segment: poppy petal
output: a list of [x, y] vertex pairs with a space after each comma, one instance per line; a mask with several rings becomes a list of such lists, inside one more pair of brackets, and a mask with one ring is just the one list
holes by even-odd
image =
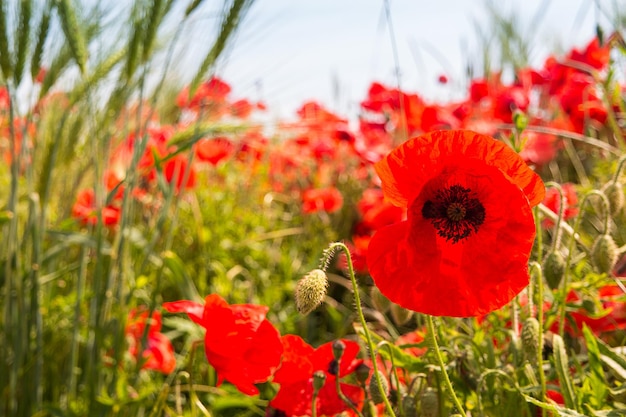
[[538, 205], [544, 198], [545, 189], [540, 177], [525, 164], [518, 154], [505, 144], [490, 137], [466, 130], [455, 130], [451, 131], [435, 131], [407, 140], [374, 166], [382, 181], [382, 185], [385, 196], [394, 204], [401, 207], [406, 207], [410, 201], [414, 199], [426, 182], [437, 175], [446, 162], [471, 159], [477, 159], [497, 168], [508, 176], [513, 183], [523, 190], [532, 206]]

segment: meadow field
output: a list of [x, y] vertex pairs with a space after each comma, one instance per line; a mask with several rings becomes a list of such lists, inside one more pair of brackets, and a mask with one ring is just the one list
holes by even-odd
[[[610, 417], [626, 415], [626, 224], [624, 164], [626, 160], [626, 10], [614, 10], [611, 28], [598, 25], [596, 36], [535, 66], [523, 58], [524, 45], [504, 16], [493, 21], [501, 50], [498, 61], [468, 75], [458, 100], [434, 102], [401, 85], [372, 80], [353, 114], [338, 114], [320, 101], [304, 101], [287, 121], [270, 119], [267, 102], [236, 94], [226, 75], [217, 70], [255, 0], [224, 0], [215, 19], [219, 22], [193, 68], [176, 68], [186, 25], [210, 3], [200, 0], [135, 0], [121, 14], [108, 2], [1, 0], [0, 6], [0, 415], [9, 417], [140, 416], [241, 416]], [[444, 73], [434, 83], [450, 83]]]

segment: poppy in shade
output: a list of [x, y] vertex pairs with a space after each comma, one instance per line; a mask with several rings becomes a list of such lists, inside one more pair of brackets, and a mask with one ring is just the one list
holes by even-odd
[[410, 310], [438, 316], [471, 317], [488, 313], [505, 305], [528, 284], [528, 261], [535, 234], [535, 226], [531, 208], [542, 201], [545, 191], [542, 181], [511, 148], [493, 138], [465, 130], [432, 132], [406, 141], [375, 165], [386, 198], [395, 205], [407, 208], [407, 220], [379, 229], [369, 244], [367, 262], [370, 273], [380, 291], [392, 301]]
[[207, 359], [217, 372], [218, 384], [225, 380], [231, 383], [244, 394], [255, 395], [259, 392], [254, 384], [265, 382], [277, 368], [280, 363], [283, 349], [279, 333], [266, 318], [268, 307], [248, 304], [238, 304], [230, 305], [218, 295], [212, 294], [206, 297], [204, 305], [191, 301], [180, 301], [164, 303], [163, 308], [171, 313], [186, 312], [190, 319], [206, 329], [205, 348]]
[[[276, 410], [280, 410], [285, 416], [310, 416], [312, 412], [311, 407], [313, 395], [313, 375], [317, 370], [325, 373], [325, 383], [318, 393], [316, 400], [317, 416], [333, 416], [348, 410], [348, 405], [339, 398], [336, 388], [336, 377], [342, 378], [354, 372], [363, 361], [356, 358], [360, 349], [356, 342], [346, 340], [342, 340], [345, 347], [338, 367], [333, 355], [333, 342], [326, 343], [316, 349], [309, 345], [297, 335], [286, 335], [281, 338], [284, 346], [284, 354], [282, 362], [272, 381], [281, 385], [277, 394], [270, 402], [270, 406]], [[361, 387], [341, 382], [340, 387], [344, 395], [359, 408], [364, 396]]]

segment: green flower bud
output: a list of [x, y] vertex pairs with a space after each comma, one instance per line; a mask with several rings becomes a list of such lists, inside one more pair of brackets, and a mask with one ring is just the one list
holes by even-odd
[[539, 322], [533, 317], [529, 317], [524, 321], [521, 334], [522, 348], [525, 359], [536, 368], [538, 365], [538, 357], [539, 353], [543, 348], [543, 338], [539, 339]]
[[382, 393], [378, 385], [377, 379], [373, 374], [370, 380], [369, 387], [369, 391], [371, 400], [376, 404], [380, 404], [384, 402], [384, 398], [389, 395], [389, 387], [387, 379], [381, 371], [378, 371], [378, 375], [381, 380], [383, 391]]
[[616, 182], [611, 181], [604, 186], [602, 190], [609, 202], [610, 210], [611, 215], [615, 215], [623, 209], [625, 201], [624, 187], [622, 183], [618, 181]]
[[565, 271], [566, 262], [562, 254], [558, 251], [551, 251], [544, 260], [543, 265], [543, 274], [549, 287], [553, 290], [558, 288], [562, 279], [564, 275]]
[[591, 259], [592, 263], [598, 272], [610, 274], [619, 256], [619, 250], [613, 238], [608, 234], [603, 234], [597, 238], [592, 247], [591, 252]]
[[427, 417], [439, 417], [439, 399], [437, 391], [431, 388], [426, 388], [421, 394], [419, 399], [422, 416]]
[[417, 408], [416, 399], [412, 396], [407, 394], [403, 394], [402, 399], [402, 408], [406, 417], [416, 417], [418, 416], [417, 412]]
[[328, 284], [328, 279], [324, 271], [317, 269], [310, 272], [302, 278], [300, 280], [297, 284], [295, 290], [295, 297], [296, 307], [300, 313], [304, 315], [308, 314], [315, 309], [318, 305], [322, 303], [327, 292]]

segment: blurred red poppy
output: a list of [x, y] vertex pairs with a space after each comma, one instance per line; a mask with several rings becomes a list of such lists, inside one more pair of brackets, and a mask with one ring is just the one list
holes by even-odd
[[112, 205], [107, 205], [99, 209], [96, 206], [94, 189], [86, 189], [79, 192], [72, 208], [72, 216], [84, 225], [95, 225], [98, 220], [98, 210], [101, 210], [102, 221], [104, 225], [109, 226], [115, 225], [119, 223], [121, 212], [119, 208]]
[[200, 139], [197, 143], [195, 149], [199, 160], [208, 162], [215, 166], [233, 154], [235, 150], [234, 144], [226, 137], [218, 137], [214, 138], [210, 138]]
[[[324, 344], [316, 349], [309, 345], [297, 335], [284, 335], [282, 339], [284, 350], [282, 364], [275, 374], [273, 382], [280, 384], [280, 388], [277, 394], [270, 402], [271, 407], [282, 412], [287, 416], [310, 416], [312, 412], [311, 408], [313, 393], [313, 374], [317, 371], [323, 371], [326, 377], [325, 383], [318, 393], [316, 401], [317, 416], [333, 416], [350, 409], [339, 397], [336, 390], [336, 377], [341, 378], [352, 373], [362, 361], [356, 358], [360, 348], [356, 342], [343, 340], [345, 348], [338, 368], [333, 355], [332, 342]], [[346, 397], [359, 407], [363, 400], [363, 392], [360, 387], [350, 384], [340, 383], [341, 390]]]
[[343, 204], [343, 198], [341, 193], [336, 187], [326, 187], [328, 188], [311, 189], [304, 191], [302, 196], [303, 210], [304, 213], [312, 213], [322, 211], [329, 213], [335, 212], [341, 208]]
[[278, 331], [265, 317], [269, 307], [249, 304], [240, 304], [230, 305], [218, 295], [212, 294], [206, 297], [204, 305], [191, 301], [180, 301], [164, 303], [163, 308], [171, 313], [185, 312], [192, 320], [206, 329], [205, 350], [208, 361], [216, 370], [219, 384], [224, 380], [234, 384], [243, 394], [254, 395], [259, 392], [254, 384], [267, 381], [280, 363], [283, 348]]
[[[156, 370], [168, 374], [175, 370], [176, 362], [173, 346], [170, 341], [164, 334], [160, 333], [161, 327], [161, 315], [158, 311], [154, 311], [150, 319], [148, 319], [149, 312], [144, 309], [142, 310], [132, 310], [129, 315], [128, 321], [126, 327], [126, 333], [129, 344], [129, 351], [132, 356], [136, 358], [141, 354], [143, 362], [142, 369], [147, 369]], [[147, 337], [142, 351], [141, 350], [146, 325], [148, 325]]]
[[510, 147], [494, 139], [468, 130], [433, 132], [408, 140], [375, 165], [386, 198], [395, 205], [408, 208], [407, 220], [379, 229], [370, 242], [367, 261], [370, 273], [380, 291], [392, 301], [408, 309], [432, 315], [466, 317], [482, 315], [499, 308], [507, 303], [528, 284], [528, 259], [535, 235], [535, 227], [531, 207], [542, 201], [545, 191], [542, 181]]

